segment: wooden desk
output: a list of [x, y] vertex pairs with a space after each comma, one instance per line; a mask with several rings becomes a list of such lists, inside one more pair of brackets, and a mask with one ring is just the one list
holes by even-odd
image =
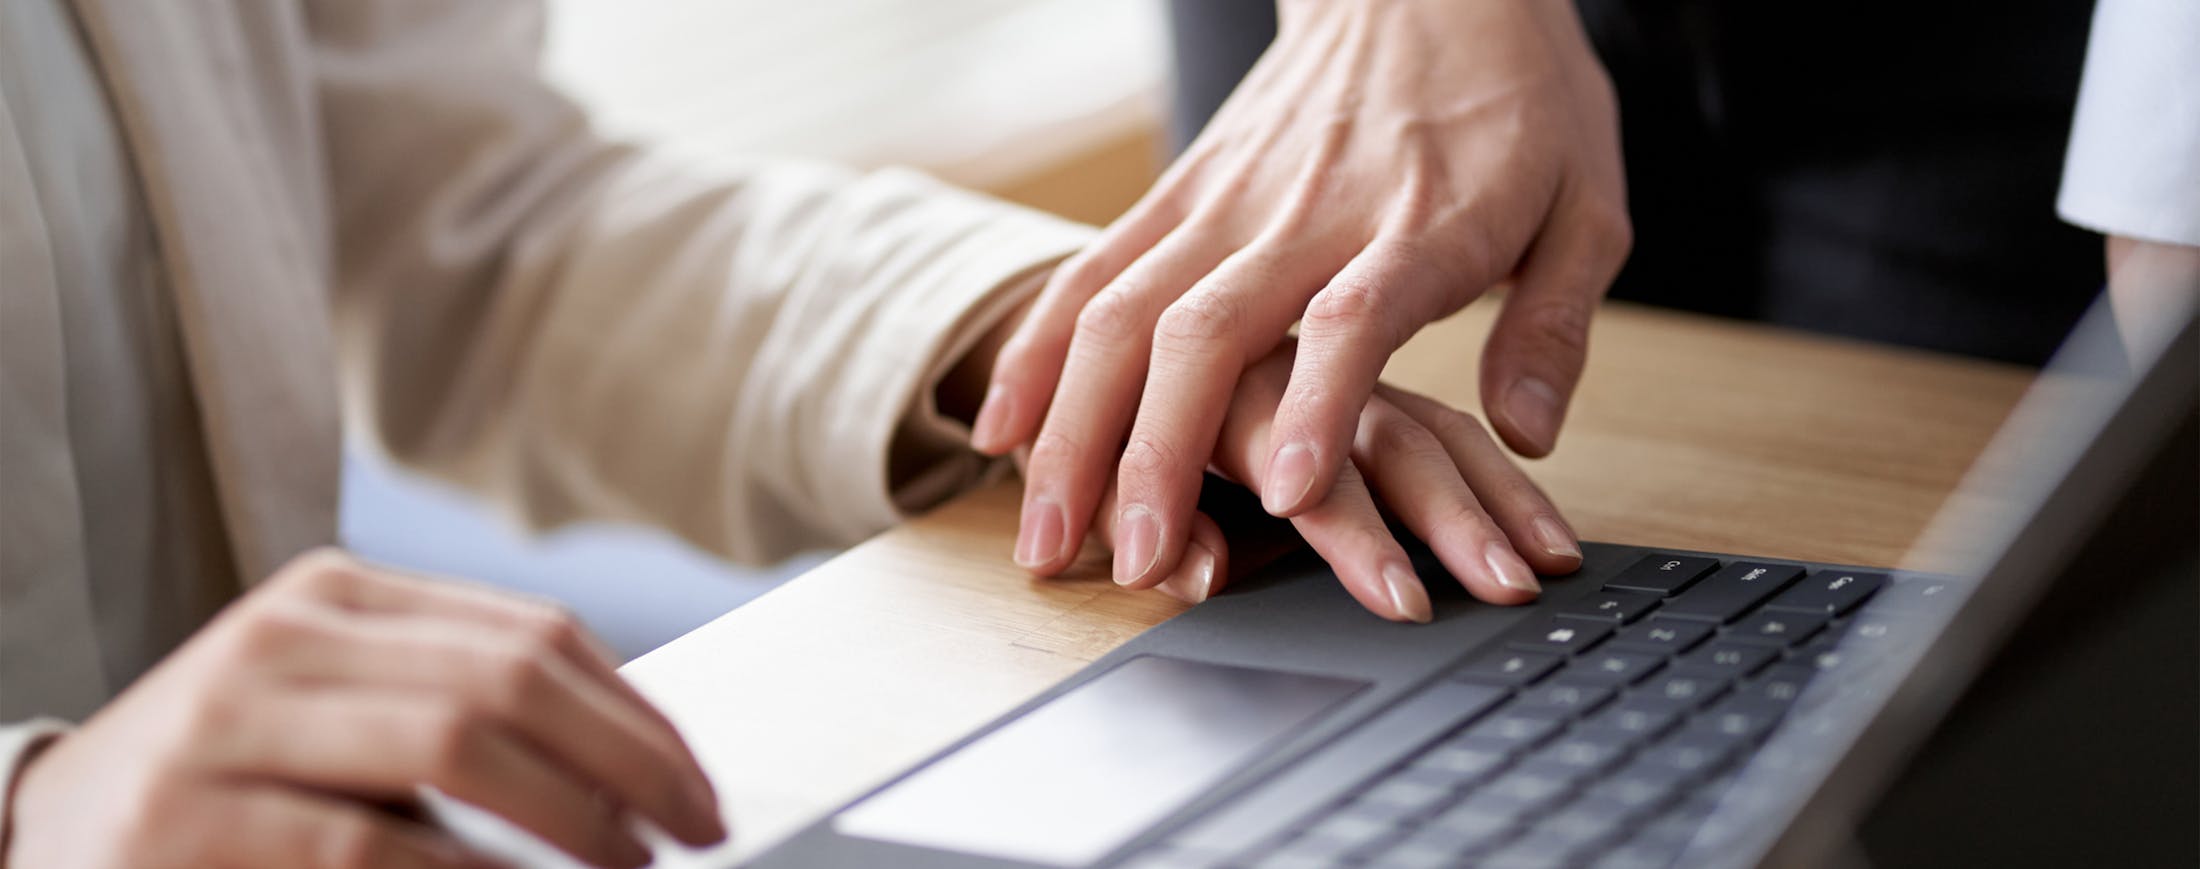
[[[1122, 592], [1107, 579], [1107, 562], [1093, 551], [1064, 580], [1034, 581], [1010, 563], [1018, 491], [1008, 484], [974, 492], [877, 538], [627, 666], [623, 671], [677, 722], [715, 780], [736, 834], [730, 853], [751, 854], [1026, 699], [1183, 606], [1155, 592]], [[1895, 563], [2029, 381], [2027, 369], [1886, 348], [1615, 304], [1598, 319], [1590, 366], [1556, 456], [1530, 467], [1586, 539], [1874, 565]], [[1485, 303], [1425, 331], [1393, 359], [1389, 379], [1466, 408], [1478, 408], [1475, 366], [1494, 305]]]

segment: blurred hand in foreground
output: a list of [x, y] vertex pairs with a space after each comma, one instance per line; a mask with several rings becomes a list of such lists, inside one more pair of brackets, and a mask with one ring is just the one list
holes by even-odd
[[705, 844], [726, 837], [709, 783], [671, 725], [615, 673], [612, 664], [570, 616], [553, 607], [469, 586], [402, 576], [363, 565], [338, 551], [303, 555], [228, 610], [83, 725], [34, 756], [18, 778], [7, 857], [9, 866], [185, 867], [218, 866], [350, 867], [475, 867], [489, 864], [448, 837], [402, 815], [424, 785], [499, 815], [588, 865], [641, 867], [651, 856], [628, 830], [629, 814], [647, 818], [686, 843]]

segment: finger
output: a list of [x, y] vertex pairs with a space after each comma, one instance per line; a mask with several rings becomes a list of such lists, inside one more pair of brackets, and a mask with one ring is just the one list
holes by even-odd
[[1174, 569], [1155, 588], [1187, 604], [1198, 604], [1220, 592], [1227, 583], [1228, 571], [1228, 548], [1225, 536], [1217, 524], [1204, 513], [1196, 512], [1191, 515], [1189, 540], [1184, 553]]
[[1140, 200], [1129, 212], [1105, 229], [1088, 247], [1063, 262], [1049, 277], [1031, 311], [1003, 346], [993, 366], [987, 393], [973, 422], [972, 446], [980, 452], [998, 456], [1033, 437], [1044, 418], [1062, 371], [1081, 311], [1097, 293], [1164, 237], [1183, 219], [1182, 197], [1157, 184], [1156, 192]]
[[1184, 552], [1205, 471], [1241, 372], [1249, 363], [1266, 355], [1284, 336], [1320, 279], [1294, 280], [1285, 262], [1289, 256], [1274, 246], [1262, 245], [1232, 255], [1162, 313], [1155, 330], [1150, 367], [1118, 472], [1122, 533], [1117, 536], [1115, 579], [1122, 584], [1141, 588], [1168, 575]]
[[1516, 555], [1511, 541], [1488, 514], [1436, 434], [1419, 421], [1380, 397], [1368, 403], [1356, 435], [1353, 462], [1363, 470], [1373, 491], [1411, 530], [1428, 544], [1448, 570], [1473, 596], [1491, 603], [1510, 605], [1532, 601], [1540, 589], [1529, 567]]
[[[1387, 528], [1358, 470], [1348, 461], [1324, 501], [1290, 519], [1300, 536], [1326, 560], [1355, 599], [1376, 615], [1395, 620], [1426, 622], [1432, 615], [1426, 591], [1403, 550]], [[1227, 476], [1255, 481], [1251, 487], [1258, 493], [1264, 481], [1249, 475], [1259, 456], [1267, 456], [1272, 416], [1290, 375], [1291, 353], [1278, 351], [1248, 369], [1241, 378], [1215, 452], [1216, 467]]]
[[182, 865], [296, 867], [303, 869], [492, 869], [499, 864], [485, 856], [474, 854], [450, 838], [423, 827], [369, 809], [311, 793], [282, 788], [242, 787], [225, 789], [203, 806], [205, 821], [193, 825], [201, 837], [170, 855]]
[[365, 564], [338, 550], [328, 549], [300, 557], [312, 560], [311, 569], [294, 572], [286, 567], [283, 575], [299, 575], [298, 586], [309, 596], [350, 610], [381, 615], [429, 615], [475, 622], [482, 626], [519, 633], [559, 651], [590, 677], [625, 699], [630, 706], [672, 731], [672, 723], [616, 672], [615, 658], [568, 610], [549, 602], [461, 581], [428, 578]]
[[1043, 576], [1058, 573], [1074, 559], [1078, 546], [1121, 453], [1120, 446], [1138, 402], [1155, 322], [1163, 308], [1222, 258], [1215, 245], [1195, 231], [1183, 230], [1172, 234], [1089, 302], [1080, 314], [1058, 391], [1076, 399], [1052, 405], [1031, 452], [1016, 557], [1019, 564]]
[[516, 734], [572, 774], [650, 819], [688, 844], [708, 844], [726, 837], [707, 777], [675, 731], [584, 674], [565, 657], [523, 635], [473, 631], [429, 617], [375, 621], [347, 620], [300, 613], [294, 630], [313, 633], [316, 643], [299, 645], [275, 664], [280, 674], [301, 682], [415, 691], [455, 699]]
[[1486, 413], [1507, 445], [1523, 456], [1540, 457], [1551, 452], [1587, 358], [1590, 322], [1606, 290], [1624, 262], [1631, 243], [1631, 229], [1623, 207], [1592, 204], [1575, 195], [1553, 211], [1543, 231], [1531, 247], [1485, 345], [1480, 384]]
[[410, 800], [417, 785], [432, 785], [454, 798], [498, 815], [586, 864], [609, 867], [638, 867], [651, 857], [608, 806], [581, 783], [464, 706], [396, 692], [321, 690], [256, 698], [252, 715], [237, 716], [218, 740], [218, 768], [236, 774], [376, 799]]
[[[1196, 604], [1219, 592], [1227, 582], [1228, 552], [1227, 540], [1217, 523], [1205, 514], [1195, 511], [1190, 519], [1191, 540], [1174, 569], [1148, 584], [1185, 603]], [[1111, 487], [1099, 506], [1100, 526], [1098, 530], [1102, 540], [1112, 540], [1118, 533], [1115, 489]]]
[[1273, 448], [1262, 471], [1264, 505], [1273, 515], [1290, 516], [1321, 502], [1345, 462], [1360, 415], [1389, 356], [1421, 326], [1458, 306], [1451, 301], [1467, 298], [1445, 270], [1397, 243], [1376, 243], [1354, 258], [1307, 306], [1288, 389], [1275, 414]]
[[1472, 416], [1421, 395], [1385, 386], [1378, 388], [1378, 395], [1415, 419], [1434, 433], [1469, 487], [1503, 531], [1513, 547], [1539, 574], [1562, 575], [1580, 569], [1582, 558], [1577, 536], [1546, 494], [1515, 464]]
[[1390, 620], [1427, 623], [1433, 615], [1425, 587], [1379, 513], [1360, 471], [1348, 460], [1325, 500], [1291, 518], [1293, 523], [1311, 547], [1329, 564], [1349, 593], [1369, 611]]

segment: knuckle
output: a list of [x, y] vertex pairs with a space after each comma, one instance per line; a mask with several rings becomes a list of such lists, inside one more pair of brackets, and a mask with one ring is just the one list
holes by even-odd
[[1050, 280], [1050, 286], [1068, 290], [1092, 285], [1102, 277], [1095, 252], [1096, 248], [1088, 247], [1065, 259], [1056, 269]]
[[1602, 257], [1614, 262], [1624, 261], [1631, 251], [1635, 239], [1630, 216], [1624, 207], [1612, 204], [1603, 204], [1589, 209], [1584, 217], [1585, 225], [1584, 230], [1589, 240], [1589, 247]]
[[1236, 334], [1242, 317], [1236, 307], [1227, 297], [1213, 293], [1196, 293], [1179, 299], [1164, 311], [1156, 331], [1157, 343], [1194, 347], [1205, 347], [1223, 343]]
[[1077, 461], [1084, 453], [1083, 445], [1076, 439], [1049, 425], [1034, 441], [1031, 464], [1035, 472]]
[[1457, 442], [1468, 442], [1488, 438], [1488, 433], [1481, 420], [1472, 413], [1448, 406], [1443, 406], [1430, 415], [1429, 426], [1443, 440]]
[[282, 566], [271, 579], [270, 586], [283, 592], [319, 596], [338, 590], [359, 571], [359, 563], [350, 555], [337, 547], [320, 547], [296, 556]]
[[1126, 447], [1120, 462], [1121, 477], [1126, 480], [1158, 481], [1167, 479], [1181, 464], [1181, 454], [1179, 450], [1149, 435], [1135, 435]]
[[1133, 339], [1145, 329], [1139, 318], [1138, 304], [1129, 291], [1115, 285], [1098, 293], [1079, 311], [1076, 321], [1076, 333], [1078, 337], [1089, 342], [1116, 344]]
[[1570, 302], [1547, 302], [1534, 306], [1523, 312], [1525, 332], [1539, 342], [1575, 358], [1583, 357], [1588, 349], [1590, 323], [1593, 312], [1589, 305]]
[[1377, 461], [1403, 462], [1413, 464], [1440, 459], [1448, 463], [1448, 456], [1432, 433], [1401, 413], [1382, 414], [1367, 426], [1367, 448]]
[[1341, 275], [1315, 296], [1305, 312], [1304, 325], [1307, 329], [1318, 332], [1340, 332], [1356, 330], [1376, 321], [1381, 305], [1380, 290], [1373, 282], [1361, 277]]
[[537, 707], [549, 683], [549, 676], [543, 659], [529, 646], [503, 652], [496, 656], [491, 665], [494, 683], [486, 699], [492, 709], [502, 714], [516, 718]]
[[479, 714], [464, 701], [454, 700], [436, 705], [424, 718], [421, 735], [424, 770], [431, 783], [447, 786], [463, 773], [471, 759], [476, 757], [483, 730]]

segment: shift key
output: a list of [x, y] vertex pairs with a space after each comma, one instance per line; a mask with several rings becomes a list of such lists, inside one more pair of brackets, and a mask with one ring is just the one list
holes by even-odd
[[1724, 622], [1731, 621], [1750, 611], [1803, 575], [1803, 570], [1796, 566], [1746, 562], [1735, 562], [1718, 571], [1669, 601], [1659, 612], [1659, 617]]

